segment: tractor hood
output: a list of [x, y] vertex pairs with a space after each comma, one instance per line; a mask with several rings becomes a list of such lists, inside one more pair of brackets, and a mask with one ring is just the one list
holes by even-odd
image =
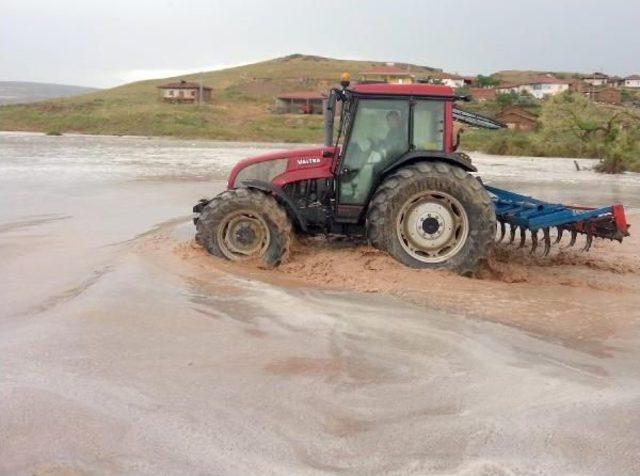
[[249, 180], [267, 182], [280, 187], [290, 182], [299, 180], [332, 177], [332, 168], [337, 151], [336, 147], [320, 147], [314, 148], [278, 151], [265, 154], [241, 160], [232, 168], [227, 185], [229, 189], [239, 187], [241, 182]]

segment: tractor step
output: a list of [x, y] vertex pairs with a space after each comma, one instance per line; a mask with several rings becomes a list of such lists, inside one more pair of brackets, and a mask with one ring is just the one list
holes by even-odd
[[506, 225], [509, 225], [509, 243], [513, 243], [517, 234], [519, 238], [519, 247], [523, 247], [526, 240], [526, 231], [530, 231], [532, 246], [531, 253], [535, 252], [539, 243], [539, 232], [542, 231], [543, 254], [547, 255], [550, 251], [551, 243], [550, 228], [556, 228], [555, 243], [559, 243], [565, 231], [570, 233], [571, 238], [568, 246], [574, 246], [578, 234], [586, 234], [586, 241], [583, 250], [588, 251], [592, 244], [594, 238], [599, 238], [622, 241], [624, 237], [629, 236], [627, 223], [623, 206], [619, 204], [601, 208], [591, 208], [548, 203], [537, 199], [505, 190], [485, 185], [494, 203], [498, 224], [497, 241], [501, 242], [507, 234]]

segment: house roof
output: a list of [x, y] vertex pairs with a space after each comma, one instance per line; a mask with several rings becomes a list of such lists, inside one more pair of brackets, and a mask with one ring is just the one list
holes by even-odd
[[570, 81], [557, 78], [550, 76], [539, 76], [530, 81], [529, 81], [524, 84], [570, 84]]
[[[168, 83], [158, 86], [158, 88], [163, 89], [200, 89], [200, 83], [190, 82], [183, 80], [176, 82]], [[202, 86], [202, 89], [207, 90], [213, 89], [207, 86]]]
[[464, 77], [456, 74], [450, 73], [442, 73], [438, 76], [442, 79], [465, 79]]
[[508, 107], [502, 110], [497, 116], [499, 120], [509, 114], [513, 114], [526, 120], [534, 122], [537, 121], [537, 115], [534, 114], [522, 108], [518, 107], [512, 107]]
[[412, 73], [411, 73], [405, 69], [394, 66], [388, 65], [383, 66], [377, 66], [365, 71], [360, 74], [365, 75], [383, 75], [387, 74], [408, 76], [412, 76]]
[[497, 92], [495, 88], [469, 88], [469, 92], [474, 99], [492, 99], [496, 97]]
[[510, 83], [497, 86], [496, 90], [497, 89], [507, 89], [521, 86], [537, 84], [566, 84], [568, 85], [572, 83], [567, 80], [559, 79], [554, 77], [548, 76], [539, 76], [532, 79], [532, 80], [515, 83]]
[[636, 74], [628, 76], [625, 78], [623, 79], [630, 80], [640, 80], [640, 75]]
[[514, 88], [520, 86], [524, 84], [529, 84], [527, 83], [507, 83], [499, 85], [494, 88], [498, 91], [501, 90]]
[[593, 72], [595, 73], [583, 75], [585, 79], [607, 79], [610, 77], [609, 76], [603, 73], [599, 72]]
[[321, 100], [327, 97], [327, 95], [323, 93], [312, 91], [300, 91], [294, 92], [285, 93], [278, 95], [278, 99], [284, 99], [289, 100], [293, 99], [306, 100]]

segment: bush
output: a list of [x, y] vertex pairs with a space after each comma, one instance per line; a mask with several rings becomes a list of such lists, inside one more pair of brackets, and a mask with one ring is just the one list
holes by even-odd
[[[618, 173], [626, 171], [640, 171], [640, 117], [625, 110], [604, 107], [595, 104], [583, 96], [575, 93], [564, 93], [543, 101], [539, 120], [540, 126], [537, 132], [528, 133], [510, 130], [488, 131], [473, 130], [463, 136], [463, 144], [466, 149], [476, 150], [499, 155], [519, 155], [553, 157], [590, 158], [602, 159], [596, 170], [606, 173]], [[511, 95], [502, 95], [508, 97], [503, 100], [516, 99]]]

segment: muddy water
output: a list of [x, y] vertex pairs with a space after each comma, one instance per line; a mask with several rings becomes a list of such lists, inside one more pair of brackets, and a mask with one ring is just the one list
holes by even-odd
[[[254, 474], [636, 474], [640, 471], [639, 300], [639, 249], [636, 237], [619, 246], [598, 243], [591, 257], [564, 250], [543, 261], [511, 249], [498, 249], [488, 277], [476, 280], [405, 270], [369, 248], [310, 241], [299, 243], [292, 261], [276, 272], [233, 268], [215, 261], [193, 245], [189, 209], [195, 199], [221, 191], [227, 171], [237, 159], [281, 146], [144, 139], [1, 133], [0, 146], [0, 474]], [[606, 178], [589, 171], [576, 172], [572, 161], [497, 158], [475, 155], [485, 181], [547, 198], [591, 205], [620, 201], [640, 209], [640, 179], [633, 175]]]

